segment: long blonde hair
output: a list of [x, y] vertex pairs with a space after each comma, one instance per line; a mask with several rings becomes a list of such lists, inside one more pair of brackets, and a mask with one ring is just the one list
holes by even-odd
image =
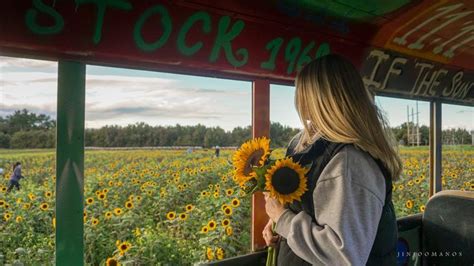
[[320, 137], [332, 142], [345, 143], [352, 143], [355, 147], [367, 152], [373, 157], [382, 161], [394, 180], [398, 178], [402, 170], [402, 165], [394, 139], [384, 117], [374, 104], [373, 96], [369, 90], [365, 88], [361, 76], [355, 67], [347, 60], [340, 56], [331, 54], [312, 61], [301, 70], [296, 79], [295, 105], [304, 128], [295, 149], [299, 152]]

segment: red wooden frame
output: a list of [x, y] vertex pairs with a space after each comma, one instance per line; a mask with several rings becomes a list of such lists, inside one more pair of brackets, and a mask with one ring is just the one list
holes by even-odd
[[[269, 113], [270, 109], [270, 84], [268, 80], [254, 80], [252, 84], [252, 134], [254, 138], [259, 137], [270, 137], [270, 117]], [[265, 243], [262, 234], [263, 229], [268, 221], [268, 217], [265, 210], [265, 201], [262, 192], [257, 192], [252, 197], [252, 226], [251, 230], [252, 238], [252, 250], [255, 251], [265, 247]]]

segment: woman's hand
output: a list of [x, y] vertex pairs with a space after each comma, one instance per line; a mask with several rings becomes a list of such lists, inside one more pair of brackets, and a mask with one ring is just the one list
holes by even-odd
[[275, 247], [278, 241], [279, 237], [278, 235], [273, 235], [272, 226], [274, 221], [270, 220], [269, 221], [262, 232], [266, 245], [271, 247]]
[[266, 202], [265, 206], [267, 215], [268, 215], [273, 222], [276, 223], [281, 215], [285, 210], [284, 206], [276, 199], [270, 197], [268, 192], [264, 192], [263, 194], [264, 194]]

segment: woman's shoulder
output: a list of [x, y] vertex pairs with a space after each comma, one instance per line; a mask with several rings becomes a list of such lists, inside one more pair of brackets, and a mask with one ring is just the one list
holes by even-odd
[[343, 178], [345, 182], [349, 182], [352, 184], [368, 190], [375, 194], [378, 198], [383, 199], [385, 198], [385, 180], [381, 170], [373, 158], [366, 152], [352, 145], [347, 145], [339, 151], [329, 162], [322, 172], [318, 182], [335, 178]]

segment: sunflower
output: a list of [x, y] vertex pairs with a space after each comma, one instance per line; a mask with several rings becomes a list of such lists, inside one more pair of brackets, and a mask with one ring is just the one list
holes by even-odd
[[125, 207], [128, 209], [132, 209], [134, 207], [133, 202], [129, 201], [128, 200], [125, 204]]
[[398, 186], [398, 190], [403, 190], [404, 189], [404, 185], [402, 184], [401, 184]]
[[108, 219], [110, 219], [112, 216], [112, 212], [108, 211], [105, 213], [105, 217]]
[[121, 254], [125, 253], [126, 252], [131, 248], [131, 244], [128, 242], [123, 242], [118, 245], [118, 249], [120, 250]]
[[256, 175], [252, 168], [254, 166], [262, 166], [270, 154], [270, 145], [269, 147], [270, 140], [264, 137], [260, 138], [253, 139], [244, 143], [234, 154], [232, 160], [235, 168], [234, 172], [235, 180], [241, 187], [248, 181], [256, 177]]
[[90, 197], [86, 199], [86, 203], [89, 205], [93, 203], [94, 201], [94, 199]]
[[115, 215], [119, 216], [119, 215], [123, 214], [123, 210], [120, 208], [115, 208], [114, 211]]
[[219, 198], [219, 192], [214, 192], [213, 196], [215, 197], [213, 198], [217, 198], [215, 199]]
[[233, 207], [237, 207], [241, 204], [240, 203], [239, 199], [235, 198], [231, 201], [232, 208]]
[[233, 234], [233, 228], [231, 226], [227, 226], [226, 229], [226, 233], [229, 237], [230, 236]]
[[47, 191], [46, 193], [45, 191], [45, 197], [50, 198], [52, 196], [52, 192]]
[[48, 209], [49, 205], [47, 203], [43, 203], [40, 205], [40, 209], [44, 211]]
[[233, 212], [231, 207], [225, 207], [223, 211], [226, 216], [228, 216], [232, 215]]
[[203, 226], [201, 229], [201, 233], [208, 233], [209, 229], [210, 228], [206, 225], [207, 226]]
[[213, 260], [214, 258], [214, 253], [212, 249], [213, 248], [208, 247], [206, 252], [206, 256], [208, 260]]
[[0, 200], [0, 207], [4, 207], [6, 202], [4, 200]]
[[16, 218], [16, 222], [19, 223], [21, 223], [23, 220], [22, 216], [17, 216]]
[[210, 220], [207, 225], [207, 226], [211, 231], [216, 229], [217, 225], [217, 224], [214, 220]]
[[405, 205], [408, 209], [412, 209], [414, 204], [412, 200], [407, 200]]
[[91, 219], [91, 223], [94, 227], [95, 226], [99, 224], [99, 220], [97, 218], [93, 218]]
[[4, 213], [4, 219], [7, 221], [13, 216], [9, 213]]
[[282, 204], [291, 203], [295, 200], [299, 201], [304, 193], [307, 189], [307, 180], [305, 176], [308, 170], [296, 163], [290, 158], [286, 158], [277, 161], [272, 167], [268, 169], [265, 175], [266, 180], [265, 189], [269, 191], [271, 196], [277, 199]]
[[136, 201], [141, 201], [142, 199], [142, 197], [140, 196], [136, 196], [135, 200], [136, 198]]
[[193, 210], [194, 208], [195, 207], [191, 204], [187, 204], [189, 205], [186, 205], [185, 210], [186, 208], [186, 212], [189, 212]]
[[425, 211], [425, 205], [421, 205], [419, 208], [420, 211], [423, 212]]
[[221, 224], [223, 225], [221, 226], [227, 227], [225, 226], [229, 226], [230, 222], [230, 220], [228, 219], [224, 219], [225, 220], [222, 220]]
[[176, 217], [176, 213], [174, 212], [168, 212], [166, 216], [168, 220], [174, 220]]
[[116, 259], [114, 258], [107, 258], [106, 265], [109, 266], [120, 266], [120, 265]]
[[217, 259], [220, 260], [224, 259], [224, 251], [223, 249], [219, 247], [216, 251]]
[[231, 206], [228, 206], [230, 205], [224, 204], [221, 206], [221, 210], [223, 211], [227, 208]]
[[30, 193], [29, 192], [28, 196], [31, 201], [33, 201], [37, 198], [36, 197], [34, 194]]
[[226, 190], [226, 195], [229, 196], [233, 195], [234, 191], [232, 188]]
[[184, 213], [180, 213], [179, 215], [179, 219], [185, 221], [183, 220], [187, 220], [188, 216], [188, 214]]
[[99, 195], [98, 193], [97, 197], [99, 200], [104, 200], [106, 198], [106, 194], [101, 192], [99, 192]]

